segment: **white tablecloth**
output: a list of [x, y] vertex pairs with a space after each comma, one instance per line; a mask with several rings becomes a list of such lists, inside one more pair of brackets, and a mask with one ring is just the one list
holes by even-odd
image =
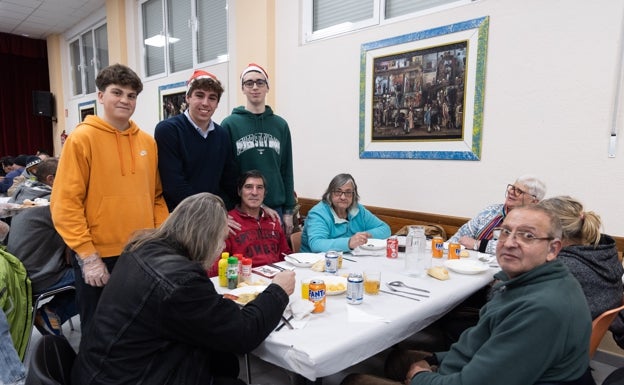
[[[377, 295], [365, 295], [363, 303], [358, 305], [347, 305], [346, 295], [327, 296], [326, 312], [310, 315], [311, 319], [304, 328], [291, 330], [286, 327], [273, 333], [252, 353], [262, 359], [312, 380], [339, 372], [384, 350], [420, 330], [439, 318], [470, 295], [490, 282], [498, 268], [491, 268], [482, 274], [466, 275], [450, 272], [450, 280], [440, 281], [428, 276], [413, 278], [403, 274], [404, 263], [403, 254], [397, 259], [390, 259], [383, 257], [358, 257], [346, 254], [345, 256], [358, 262], [343, 261], [343, 267], [337, 274], [342, 275], [352, 272], [362, 272], [367, 269], [381, 270], [382, 290], [390, 291], [384, 283], [399, 279], [409, 285], [425, 289], [431, 291], [430, 298], [422, 298], [418, 301], [384, 293]], [[370, 322], [349, 322], [348, 307], [356, 307], [358, 310], [381, 319]], [[300, 297], [300, 279], [325, 275], [306, 268], [296, 268], [297, 286], [292, 297]], [[441, 265], [446, 259], [446, 254], [444, 259], [433, 259], [433, 265]], [[281, 266], [292, 267], [288, 262], [281, 262]], [[228, 289], [217, 288], [224, 292]]]

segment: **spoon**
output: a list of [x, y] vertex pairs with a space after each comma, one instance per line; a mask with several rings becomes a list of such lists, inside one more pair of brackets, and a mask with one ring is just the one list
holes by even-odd
[[430, 298], [428, 297], [430, 296], [421, 294], [405, 291], [396, 289], [389, 283], [387, 283], [386, 286], [393, 292], [398, 292], [421, 297]]
[[297, 262], [298, 263], [305, 263], [301, 261], [292, 255], [289, 255], [285, 253], [283, 253], [281, 254], [285, 257], [288, 257], [293, 260]]
[[410, 289], [427, 293], [431, 293], [427, 290], [426, 290], [409, 286], [410, 285], [407, 285], [401, 281], [392, 281], [387, 283], [388, 285], [396, 287], [405, 287]]

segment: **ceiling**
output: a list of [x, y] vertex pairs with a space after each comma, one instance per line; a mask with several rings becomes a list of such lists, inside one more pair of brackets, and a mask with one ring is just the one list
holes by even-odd
[[0, 32], [30, 37], [36, 39], [44, 39], [49, 35], [62, 33], [104, 6], [106, 0], [0, 0]]

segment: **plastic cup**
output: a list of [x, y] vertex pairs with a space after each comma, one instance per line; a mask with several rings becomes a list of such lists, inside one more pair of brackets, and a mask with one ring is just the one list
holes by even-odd
[[308, 279], [306, 279], [301, 281], [301, 298], [306, 300], [309, 299], [309, 286], [310, 280]]
[[365, 293], [371, 295], [375, 295], [379, 294], [380, 286], [381, 278], [380, 280], [381, 274], [379, 271], [364, 271], [364, 289]]

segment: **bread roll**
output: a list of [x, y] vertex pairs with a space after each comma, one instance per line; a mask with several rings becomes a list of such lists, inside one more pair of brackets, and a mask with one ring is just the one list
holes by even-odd
[[447, 280], [450, 278], [449, 273], [447, 269], [441, 266], [435, 266], [427, 270], [428, 275], [440, 280]]

